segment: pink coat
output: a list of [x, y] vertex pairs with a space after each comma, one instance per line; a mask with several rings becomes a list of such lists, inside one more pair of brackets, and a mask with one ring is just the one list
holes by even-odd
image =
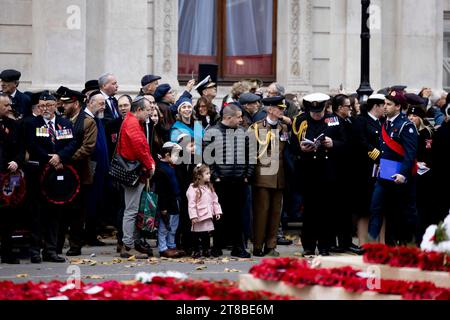
[[222, 210], [220, 205], [218, 201], [218, 197], [216, 193], [210, 190], [208, 187], [204, 186], [200, 187], [201, 189], [201, 196], [199, 199], [197, 194], [198, 188], [194, 188], [192, 184], [191, 184], [186, 193], [188, 201], [188, 207], [189, 215], [190, 219], [197, 218], [201, 221], [214, 218], [212, 216], [222, 214]]

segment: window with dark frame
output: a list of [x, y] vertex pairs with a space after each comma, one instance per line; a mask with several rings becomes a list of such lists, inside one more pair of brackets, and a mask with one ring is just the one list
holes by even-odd
[[223, 82], [232, 82], [244, 78], [258, 78], [264, 81], [275, 81], [276, 69], [276, 24], [277, 0], [179, 0], [178, 63], [178, 73], [180, 81], [197, 78], [198, 68], [199, 63], [217, 63], [219, 67], [218, 81]]

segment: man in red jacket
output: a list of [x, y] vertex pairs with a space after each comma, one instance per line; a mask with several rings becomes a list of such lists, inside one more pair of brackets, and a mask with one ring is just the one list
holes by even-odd
[[149, 100], [143, 97], [139, 97], [131, 103], [131, 112], [127, 113], [122, 126], [116, 152], [125, 159], [131, 161], [138, 160], [142, 166], [142, 178], [140, 183], [135, 187], [128, 187], [124, 186], [125, 208], [123, 220], [123, 246], [120, 255], [123, 258], [128, 258], [134, 256], [138, 259], [144, 259], [148, 258], [148, 253], [136, 251], [135, 244], [139, 239], [135, 225], [139, 207], [140, 197], [143, 190], [145, 181], [153, 175], [155, 168], [155, 163], [151, 155], [149, 146], [144, 131], [143, 125], [149, 117], [151, 109], [151, 104]]

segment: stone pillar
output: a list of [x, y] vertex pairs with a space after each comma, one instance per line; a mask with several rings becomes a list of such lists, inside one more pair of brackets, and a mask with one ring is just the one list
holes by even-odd
[[382, 26], [383, 38], [383, 70], [382, 81], [384, 86], [399, 84], [407, 85], [409, 90], [420, 90], [422, 86], [429, 86], [433, 88], [442, 88], [443, 83], [443, 14], [444, 4], [442, 0], [421, 1], [417, 0], [402, 0], [396, 1], [382, 0], [382, 7], [383, 22]]
[[312, 55], [312, 0], [291, 0], [287, 1], [278, 1], [277, 48], [277, 82], [286, 86], [286, 92], [295, 93], [304, 93], [312, 91], [311, 75]]
[[86, 58], [88, 62], [86, 74], [88, 79], [96, 79], [102, 74], [106, 72], [113, 73], [117, 78], [119, 86], [119, 92], [138, 93], [140, 86], [140, 80], [143, 75], [147, 73], [147, 53], [148, 49], [147, 28], [148, 24], [147, 5], [147, 0], [133, 0], [132, 2], [119, 0], [97, 0], [95, 1], [89, 1], [88, 24], [89, 34], [88, 43], [90, 44]]
[[178, 86], [178, 7], [178, 1], [170, 0], [158, 0], [153, 3], [154, 14], [153, 57], [153, 65], [152, 67], [153, 73], [162, 77], [161, 83], [168, 83], [175, 87]]
[[82, 83], [84, 84], [85, 74], [86, 30], [86, 0], [41, 0], [32, 2], [32, 83], [31, 90], [48, 89], [56, 89], [61, 85], [76, 88]]

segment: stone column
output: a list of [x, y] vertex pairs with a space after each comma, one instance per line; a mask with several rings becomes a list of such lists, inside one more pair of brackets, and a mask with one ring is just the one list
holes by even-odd
[[311, 75], [312, 55], [312, 0], [291, 0], [287, 1], [278, 1], [277, 47], [277, 81], [286, 86], [286, 92], [295, 93], [303, 93], [312, 91]]
[[48, 89], [56, 89], [61, 85], [76, 88], [82, 83], [84, 84], [85, 76], [86, 32], [86, 0], [41, 0], [32, 2], [32, 83], [31, 90]]
[[396, 1], [382, 0], [382, 7], [383, 22], [382, 26], [383, 48], [383, 69], [382, 80], [383, 86], [399, 84], [407, 85], [409, 90], [420, 90], [422, 86], [429, 86], [435, 88], [442, 88], [443, 70], [443, 0], [422, 1], [418, 0], [402, 0]]
[[153, 65], [152, 67], [153, 73], [162, 77], [161, 83], [168, 83], [175, 87], [178, 87], [178, 5], [178, 1], [170, 0], [158, 0], [153, 3], [154, 14], [153, 57]]
[[147, 28], [148, 24], [147, 5], [147, 0], [133, 0], [132, 2], [120, 0], [97, 0], [95, 1], [89, 1], [88, 24], [89, 36], [88, 41], [90, 45], [88, 49], [89, 54], [85, 57], [88, 62], [87, 75], [87, 79], [96, 79], [102, 74], [106, 72], [113, 73], [117, 78], [119, 86], [119, 92], [138, 93], [140, 86], [140, 80], [143, 75], [147, 73], [147, 53], [148, 49]]

